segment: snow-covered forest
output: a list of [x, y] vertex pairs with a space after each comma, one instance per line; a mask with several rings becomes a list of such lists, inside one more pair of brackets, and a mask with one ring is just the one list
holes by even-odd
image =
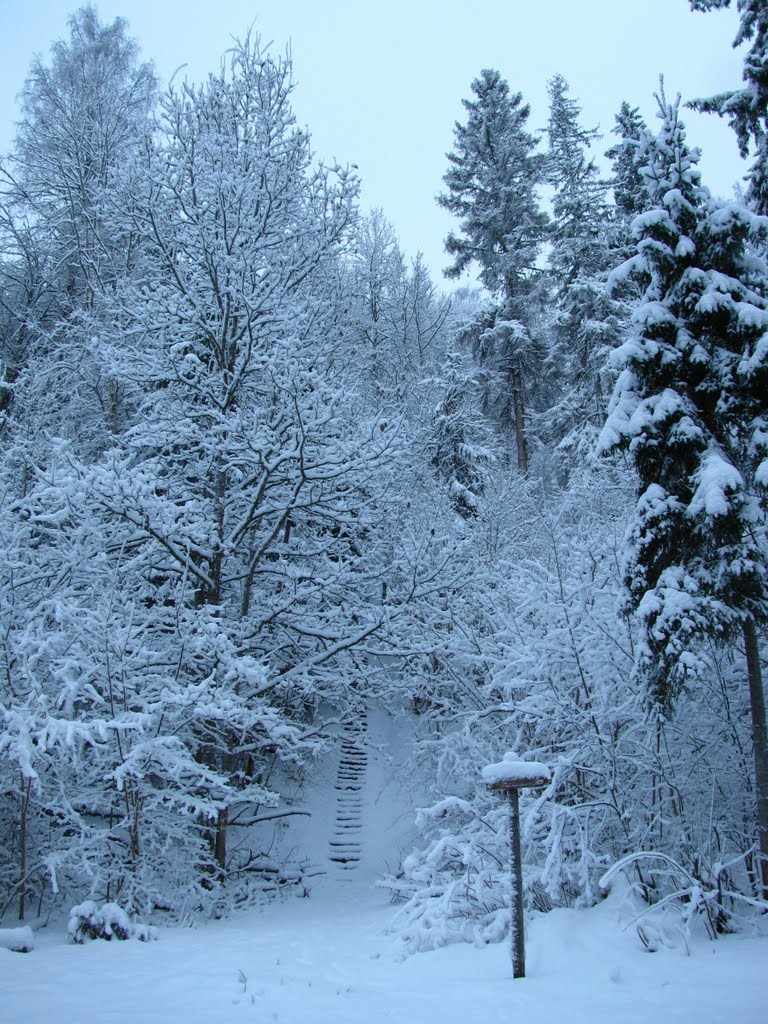
[[[550, 766], [550, 785], [521, 794], [526, 905], [532, 915], [598, 905], [618, 878], [641, 907], [715, 937], [752, 926], [768, 908], [768, 742], [763, 682], [768, 646], [768, 11], [763, 0], [737, 0], [745, 78], [692, 103], [732, 124], [749, 171], [742, 196], [719, 200], [702, 181], [683, 101], [659, 88], [653, 125], [617, 94], [613, 136], [599, 141], [563, 75], [550, 79], [547, 132], [535, 133], [525, 98], [493, 68], [468, 84], [438, 203], [453, 215], [444, 282], [432, 280], [423, 259], [404, 255], [384, 210], [362, 210], [355, 168], [323, 163], [292, 113], [292, 60], [247, 33], [204, 83], [161, 86], [122, 19], [106, 24], [89, 5], [71, 16], [66, 36], [29, 67], [13, 151], [0, 164], [0, 920], [3, 927], [73, 915], [75, 939], [119, 921], [128, 930], [222, 917], [287, 891], [307, 896], [330, 862], [352, 872], [359, 857], [354, 810], [338, 816], [336, 841], [307, 825], [320, 764], [341, 751], [340, 777], [353, 793], [366, 766], [359, 737], [371, 721], [396, 738], [391, 772], [411, 780], [420, 810], [379, 872], [407, 950], [502, 939], [509, 926], [507, 810], [480, 775], [506, 752]], [[695, 12], [729, 5], [729, 0], [689, 0]]]

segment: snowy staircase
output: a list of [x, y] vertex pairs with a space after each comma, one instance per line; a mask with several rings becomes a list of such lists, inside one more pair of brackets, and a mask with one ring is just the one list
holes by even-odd
[[329, 847], [329, 859], [341, 872], [348, 872], [357, 868], [362, 852], [362, 828], [363, 790], [368, 762], [367, 734], [368, 726], [366, 712], [362, 710], [344, 724], [341, 736], [340, 757], [335, 785], [336, 799], [336, 811]]

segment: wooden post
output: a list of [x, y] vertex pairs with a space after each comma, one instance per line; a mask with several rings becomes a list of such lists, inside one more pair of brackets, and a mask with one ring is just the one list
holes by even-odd
[[517, 787], [510, 787], [507, 791], [509, 804], [510, 830], [511, 905], [510, 934], [510, 950], [513, 969], [513, 977], [517, 979], [525, 976], [524, 919], [524, 909], [522, 875], [522, 863], [520, 833], [519, 796]]
[[496, 765], [491, 765], [483, 770], [483, 776], [490, 790], [507, 796], [509, 807], [511, 891], [510, 944], [514, 979], [525, 977], [524, 915], [522, 863], [520, 833], [519, 788], [546, 787], [551, 781], [549, 770], [546, 765], [536, 762], [524, 762], [515, 760], [512, 755], [507, 755], [504, 761]]

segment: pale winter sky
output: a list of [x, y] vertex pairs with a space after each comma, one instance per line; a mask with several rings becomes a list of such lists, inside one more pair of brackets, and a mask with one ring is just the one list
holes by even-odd
[[[742, 55], [730, 48], [738, 25], [735, 10], [692, 14], [687, 0], [319, 0], [102, 0], [96, 5], [103, 22], [122, 15], [165, 84], [179, 66], [195, 81], [219, 67], [222, 53], [251, 26], [281, 54], [290, 44], [297, 84], [293, 105], [300, 122], [310, 128], [315, 152], [324, 159], [357, 164], [363, 180], [363, 207], [381, 207], [393, 226], [408, 257], [422, 250], [438, 284], [446, 261], [441, 245], [455, 222], [434, 203], [447, 165], [445, 154], [452, 146], [454, 121], [465, 119], [461, 99], [470, 96], [470, 84], [483, 67], [496, 67], [532, 106], [530, 128], [545, 129], [548, 114], [546, 84], [554, 73], [564, 74], [583, 109], [584, 126], [599, 126], [606, 137], [598, 146], [599, 154], [610, 145], [614, 114], [625, 98], [655, 124], [653, 94], [663, 72], [668, 95], [693, 98], [740, 85]], [[52, 40], [68, 36], [66, 18], [79, 4], [65, 0], [0, 0], [0, 153], [12, 146], [15, 100], [35, 52], [47, 55]], [[731, 131], [716, 118], [686, 112], [690, 142], [702, 147], [704, 183], [726, 197], [744, 171]]]

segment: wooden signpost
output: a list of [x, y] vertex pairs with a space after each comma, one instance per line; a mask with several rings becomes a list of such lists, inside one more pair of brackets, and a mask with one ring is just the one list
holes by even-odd
[[484, 781], [490, 790], [506, 796], [509, 802], [511, 866], [511, 900], [510, 947], [514, 978], [525, 978], [524, 919], [522, 864], [520, 837], [519, 789], [549, 786], [551, 779], [549, 768], [541, 762], [528, 762], [517, 759], [513, 754], [507, 754], [502, 762], [485, 767], [482, 773]]

